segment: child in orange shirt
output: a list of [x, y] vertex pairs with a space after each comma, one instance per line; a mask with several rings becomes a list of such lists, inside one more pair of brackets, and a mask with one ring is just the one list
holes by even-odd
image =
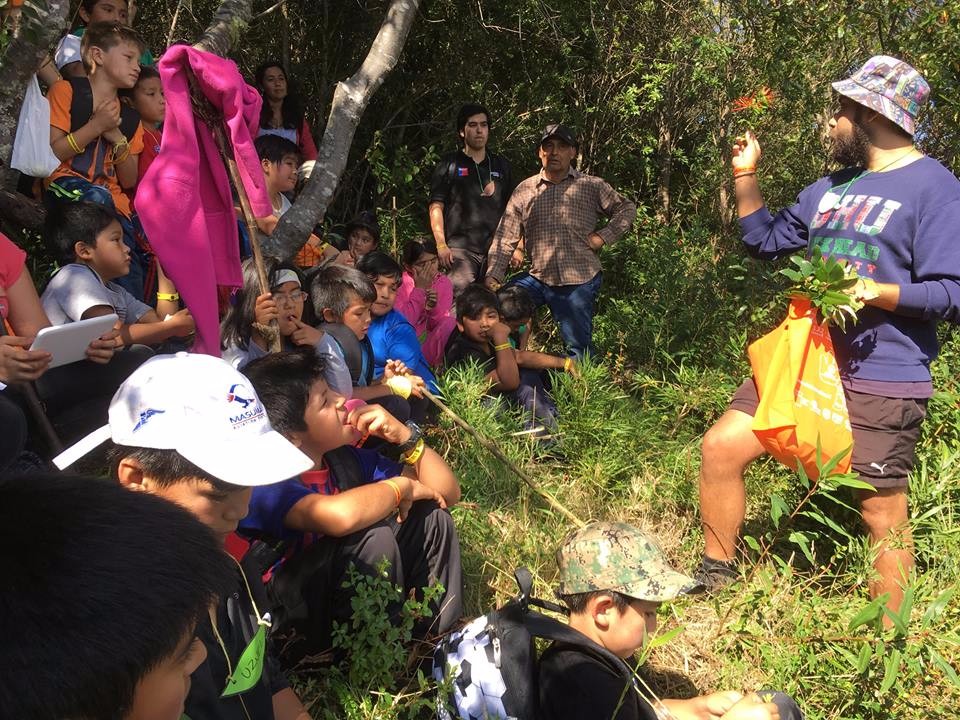
[[139, 58], [144, 45], [134, 30], [118, 23], [100, 22], [88, 26], [81, 43], [81, 53], [88, 76], [55, 82], [47, 94], [51, 117], [50, 139], [53, 152], [63, 162], [46, 181], [47, 193], [56, 201], [93, 200], [105, 205], [120, 216], [125, 241], [134, 259], [130, 273], [118, 282], [138, 299], [144, 300], [146, 273], [149, 263], [149, 249], [138, 241], [132, 224], [130, 202], [122, 190], [133, 188], [137, 183], [139, 156], [143, 149], [143, 128], [137, 111], [120, 103], [117, 91], [134, 87], [140, 74]]
[[[132, 89], [119, 91], [123, 101], [139, 113], [143, 133], [143, 149], [139, 157], [137, 185], [159, 153], [162, 137], [162, 125], [165, 115], [165, 100], [163, 88], [158, 70], [152, 66], [142, 66], [137, 82]], [[126, 192], [133, 205], [135, 202], [135, 188]]]

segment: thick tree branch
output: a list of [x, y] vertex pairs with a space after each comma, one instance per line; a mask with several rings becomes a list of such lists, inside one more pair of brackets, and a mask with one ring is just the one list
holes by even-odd
[[238, 42], [248, 26], [252, 15], [252, 0], [223, 0], [216, 12], [212, 21], [200, 40], [193, 46], [198, 49], [225, 57]]
[[262, 245], [266, 254], [288, 257], [294, 255], [307, 239], [316, 224], [323, 218], [346, 165], [349, 152], [360, 118], [371, 98], [397, 63], [417, 13], [420, 0], [392, 0], [385, 18], [364, 62], [355, 74], [337, 85], [314, 172], [294, 206], [284, 214], [273, 233]]
[[22, 11], [20, 30], [10, 41], [0, 61], [0, 170], [3, 174], [2, 186], [11, 190], [16, 181], [16, 175], [9, 166], [21, 106], [27, 81], [47, 55], [51, 52], [62, 33], [66, 28], [69, 9], [69, 0], [49, 0], [33, 3]]

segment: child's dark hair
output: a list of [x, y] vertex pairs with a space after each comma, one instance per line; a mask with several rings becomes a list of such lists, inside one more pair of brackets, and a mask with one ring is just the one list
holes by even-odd
[[404, 248], [402, 256], [402, 263], [404, 267], [412, 267], [421, 257], [424, 253], [435, 255], [439, 254], [436, 242], [432, 239], [421, 235], [410, 240]]
[[270, 134], [266, 134], [255, 139], [255, 147], [260, 160], [268, 160], [270, 163], [279, 165], [286, 157], [291, 156], [295, 157], [299, 166], [302, 154], [297, 144], [283, 137]]
[[89, 54], [91, 48], [96, 47], [106, 51], [122, 43], [130, 43], [136, 46], [138, 50], [138, 55], [143, 53], [145, 45], [139, 34], [132, 28], [117, 22], [96, 22], [86, 27], [81, 42], [81, 57], [85, 71], [90, 74], [93, 67]]
[[43, 235], [45, 246], [61, 265], [76, 262], [75, 243], [80, 242], [95, 248], [97, 236], [118, 219], [115, 213], [103, 205], [91, 201], [69, 202], [52, 201], [48, 203]]
[[330, 309], [334, 316], [339, 320], [356, 298], [365, 303], [371, 303], [376, 300], [377, 291], [370, 279], [357, 269], [337, 264], [332, 264], [323, 268], [312, 276], [309, 290], [311, 302], [317, 320], [323, 320], [323, 309]]
[[534, 304], [527, 291], [521, 287], [513, 285], [501, 289], [496, 293], [499, 301], [501, 316], [505, 322], [523, 321], [533, 317], [535, 310]]
[[198, 467], [173, 449], [144, 448], [127, 446], [110, 443], [107, 453], [108, 463], [111, 470], [111, 476], [116, 480], [120, 463], [125, 459], [132, 459], [137, 461], [141, 467], [145, 476], [149, 477], [158, 487], [169, 487], [183, 481], [197, 479], [208, 482], [218, 490], [224, 492], [234, 491], [241, 488], [222, 481]]
[[561, 595], [560, 598], [569, 609], [571, 613], [581, 613], [585, 611], [589, 602], [595, 598], [603, 596], [610, 597], [616, 609], [622, 613], [629, 606], [631, 599], [627, 596], [615, 591], [609, 590], [599, 590], [590, 592], [568, 595]]
[[381, 276], [390, 277], [398, 281], [402, 278], [402, 269], [395, 259], [383, 252], [374, 250], [363, 256], [358, 262], [356, 268], [363, 273], [374, 282]]
[[[243, 284], [236, 292], [233, 303], [228, 310], [221, 324], [221, 349], [236, 347], [246, 350], [249, 345], [255, 319], [256, 298], [260, 295], [259, 275], [253, 257], [244, 261], [242, 265]], [[281, 271], [288, 270], [295, 273], [303, 288], [303, 278], [299, 270], [290, 262], [281, 261], [274, 257], [267, 256], [263, 258], [265, 273], [271, 288], [276, 287], [276, 281]]]
[[496, 294], [484, 286], [476, 283], [467, 286], [456, 300], [456, 317], [459, 322], [464, 318], [475, 319], [486, 309], [492, 308], [500, 312], [500, 305]]
[[273, 354], [256, 359], [243, 368], [242, 372], [251, 382], [267, 413], [271, 426], [278, 432], [288, 438], [295, 432], [307, 430], [305, 415], [311, 389], [317, 380], [324, 379], [325, 359], [318, 355], [313, 347], [308, 346]]
[[458, 138], [462, 139], [463, 131], [468, 119], [473, 115], [482, 114], [485, 116], [489, 127], [492, 123], [489, 111], [482, 105], [474, 103], [469, 103], [461, 106], [456, 119], [456, 130]]
[[0, 611], [5, 619], [0, 654], [0, 703], [5, 717], [41, 720], [123, 718], [129, 713], [137, 687], [146, 674], [169, 658], [207, 613], [209, 607], [232, 588], [235, 568], [211, 530], [176, 503], [142, 492], [133, 492], [113, 482], [57, 473], [42, 473], [0, 478], [0, 526], [5, 530], [0, 556], [4, 576], [0, 589]]
[[[264, 96], [263, 82], [266, 71], [272, 68], [278, 68], [283, 72], [287, 82], [287, 94], [283, 100], [281, 111], [283, 128], [300, 131], [304, 118], [304, 109], [286, 71], [280, 61], [268, 60], [255, 69], [255, 86]], [[272, 109], [267, 101], [263, 101], [261, 113], [261, 127], [271, 127], [272, 121]]]
[[156, 67], [149, 65], [140, 65], [140, 72], [137, 81], [132, 88], [122, 88], [118, 89], [118, 95], [121, 97], [132, 99], [136, 88], [143, 82], [150, 79], [160, 79], [160, 74]]

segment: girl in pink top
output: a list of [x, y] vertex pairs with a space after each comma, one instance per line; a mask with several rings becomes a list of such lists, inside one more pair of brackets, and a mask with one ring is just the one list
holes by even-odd
[[415, 238], [405, 246], [402, 258], [404, 269], [400, 287], [396, 295], [395, 309], [401, 313], [414, 328], [426, 359], [432, 366], [437, 366], [442, 362], [443, 348], [456, 322], [450, 313], [453, 305], [453, 289], [450, 280], [439, 272], [437, 248], [433, 239]]

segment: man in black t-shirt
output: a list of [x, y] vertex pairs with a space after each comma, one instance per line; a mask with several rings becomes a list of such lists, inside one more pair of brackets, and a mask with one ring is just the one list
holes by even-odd
[[433, 172], [429, 208], [430, 227], [438, 247], [438, 256], [453, 285], [455, 298], [468, 285], [483, 276], [490, 243], [513, 189], [511, 164], [503, 157], [487, 151], [490, 121], [489, 112], [482, 105], [466, 104], [458, 112], [456, 127], [463, 148], [442, 157]]

